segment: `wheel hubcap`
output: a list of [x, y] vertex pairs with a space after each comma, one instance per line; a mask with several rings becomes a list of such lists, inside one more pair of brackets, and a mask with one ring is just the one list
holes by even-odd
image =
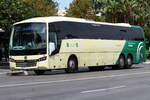
[[121, 58], [120, 61], [120, 67], [124, 67], [124, 59]]
[[129, 58], [127, 59], [128, 65], [131, 65], [132, 64], [132, 60]]
[[75, 62], [72, 60], [70, 60], [69, 65], [71, 69], [74, 69], [75, 67]]

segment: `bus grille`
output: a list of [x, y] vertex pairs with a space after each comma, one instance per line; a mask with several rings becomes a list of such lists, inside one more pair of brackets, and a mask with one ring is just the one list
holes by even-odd
[[32, 60], [25, 60], [27, 61], [23, 60], [19, 60], [17, 61], [16, 62], [16, 67], [31, 67], [36, 66], [37, 62], [38, 61]]

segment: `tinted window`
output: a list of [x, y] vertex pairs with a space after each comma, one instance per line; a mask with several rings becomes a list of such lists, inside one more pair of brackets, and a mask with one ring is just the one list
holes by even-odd
[[132, 29], [132, 33], [133, 35], [132, 40], [143, 41], [144, 41], [144, 35], [141, 29], [139, 28], [132, 28], [131, 31]]
[[141, 34], [141, 29], [135, 28], [137, 29], [133, 28], [125, 27], [115, 26], [99, 24], [88, 23], [72, 22], [56, 22], [52, 24], [56, 25], [55, 26], [56, 30], [59, 30], [58, 38], [61, 40], [62, 39], [69, 38], [73, 38], [90, 39], [102, 39], [119, 40], [143, 40], [143, 37], [144, 39], [142, 32]]

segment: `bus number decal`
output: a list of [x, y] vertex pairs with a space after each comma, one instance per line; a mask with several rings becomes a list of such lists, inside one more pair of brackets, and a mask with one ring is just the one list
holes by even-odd
[[78, 47], [78, 43], [71, 43], [73, 44], [69, 43], [66, 43], [66, 47]]

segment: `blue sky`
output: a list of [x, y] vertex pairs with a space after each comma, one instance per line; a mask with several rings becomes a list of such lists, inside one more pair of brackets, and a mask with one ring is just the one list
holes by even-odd
[[70, 3], [74, 0], [54, 0], [58, 2], [59, 6], [59, 8], [58, 6], [59, 10], [64, 10], [66, 6], [68, 8]]

